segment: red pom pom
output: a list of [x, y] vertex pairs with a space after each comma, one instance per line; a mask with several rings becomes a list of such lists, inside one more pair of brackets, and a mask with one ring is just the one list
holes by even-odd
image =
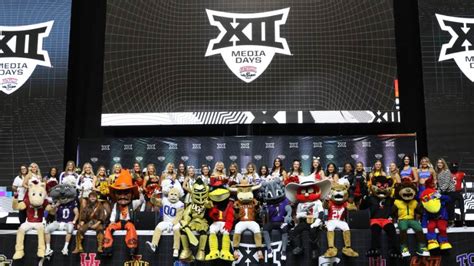
[[297, 176], [289, 176], [284, 182], [285, 186], [290, 183], [299, 183], [299, 177]]

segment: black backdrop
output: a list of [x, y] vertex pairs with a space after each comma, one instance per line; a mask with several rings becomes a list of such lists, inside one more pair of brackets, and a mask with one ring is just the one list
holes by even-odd
[[[450, 42], [451, 36], [448, 32], [441, 29], [435, 14], [439, 14], [447, 16], [467, 18], [474, 18], [474, 2], [458, 0], [449, 1], [435, 0], [424, 0], [419, 2], [420, 16], [420, 33], [423, 55], [423, 69], [427, 126], [428, 148], [430, 155], [435, 158], [440, 157], [448, 158], [448, 160], [460, 162], [462, 167], [470, 174], [474, 174], [474, 83], [462, 72], [453, 59], [439, 61], [441, 46]], [[464, 58], [467, 54], [459, 54]]]
[[417, 134], [419, 155], [426, 155], [426, 139], [420, 53], [419, 34], [419, 28], [412, 25], [418, 25], [418, 11], [416, 1], [394, 1], [396, 45], [397, 49], [397, 61], [399, 72], [401, 123], [364, 125], [364, 124], [284, 125], [240, 125], [218, 126], [180, 126], [168, 127], [164, 126], [118, 127], [100, 127], [103, 75], [103, 62], [106, 0], [90, 0], [86, 1], [73, 1], [73, 9], [72, 22], [69, 86], [66, 133], [65, 159], [76, 159], [76, 151], [79, 138], [136, 137], [206, 136], [259, 135], [289, 135], [296, 136], [319, 135], [323, 136], [352, 135], [368, 135], [415, 132]]

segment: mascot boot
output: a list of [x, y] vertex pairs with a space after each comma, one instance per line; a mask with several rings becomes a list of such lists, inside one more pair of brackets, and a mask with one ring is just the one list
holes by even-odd
[[240, 234], [234, 234], [233, 237], [233, 242], [234, 252], [233, 256], [234, 254], [234, 259], [237, 260], [238, 260], [239, 256], [239, 250], [238, 248], [240, 244], [241, 236]]
[[38, 238], [38, 246], [37, 255], [39, 258], [43, 258], [45, 255], [45, 237], [44, 228], [42, 227], [37, 230]]
[[23, 230], [19, 229], [17, 233], [16, 240], [15, 252], [13, 258], [13, 260], [18, 260], [23, 258], [25, 254], [24, 251], [24, 243], [25, 233]]
[[333, 257], [337, 256], [338, 250], [334, 245], [334, 240], [335, 232], [333, 231], [328, 231], [327, 234], [328, 249], [327, 250], [324, 254], [324, 257]]
[[206, 261], [213, 260], [219, 258], [219, 253], [220, 255], [218, 248], [218, 239], [216, 234], [214, 233], [209, 235], [209, 252], [206, 256], [205, 259]]
[[342, 253], [347, 256], [350, 257], [358, 257], [359, 255], [358, 253], [351, 248], [351, 232], [349, 231], [344, 231], [343, 234], [343, 238], [345, 247], [342, 249]]
[[261, 233], [254, 233], [254, 240], [256, 247], [258, 251], [257, 252], [258, 258], [259, 260], [263, 260], [264, 258], [263, 253], [261, 249], [263, 245], [262, 244], [262, 237]]
[[100, 233], [97, 233], [97, 252], [99, 253], [103, 253], [103, 249], [104, 235], [101, 231]]
[[74, 250], [73, 249], [72, 254], [84, 253], [82, 252], [84, 252], [82, 244], [83, 239], [83, 235], [78, 233], [76, 235], [76, 246]]
[[205, 259], [205, 249], [207, 242], [207, 235], [201, 235], [199, 239], [199, 243], [198, 250], [196, 254], [196, 260], [200, 261], [204, 261]]
[[192, 255], [192, 251], [190, 250], [189, 245], [188, 239], [186, 235], [181, 235], [181, 240], [182, 250], [180, 256], [179, 254], [179, 259], [181, 260], [188, 261], [192, 261], [194, 260], [194, 256]]
[[234, 261], [234, 257], [232, 253], [230, 253], [230, 238], [229, 234], [223, 234], [222, 239], [222, 245], [219, 258], [223, 260], [230, 261]]
[[174, 230], [173, 235], [173, 257], [176, 258], [179, 256], [179, 251], [181, 242], [180, 241], [181, 236], [180, 231], [181, 230]]

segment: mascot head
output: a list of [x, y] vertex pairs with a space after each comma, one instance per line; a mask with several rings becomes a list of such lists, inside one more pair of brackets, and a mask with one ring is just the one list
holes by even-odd
[[173, 204], [178, 202], [180, 197], [180, 190], [174, 187], [168, 191], [168, 200]]
[[237, 192], [237, 197], [239, 201], [244, 203], [251, 202], [252, 202], [254, 198], [253, 191], [257, 190], [261, 188], [261, 185], [253, 185], [249, 184], [247, 179], [243, 179], [241, 182], [234, 187], [229, 188], [229, 190], [233, 192]]
[[68, 183], [62, 183], [52, 188], [49, 195], [53, 198], [53, 202], [56, 202], [60, 204], [66, 204], [76, 199], [77, 195], [76, 187], [72, 186]]
[[89, 194], [88, 199], [90, 200], [88, 201], [94, 204], [97, 202], [98, 197], [97, 192], [93, 191], [90, 193]]
[[120, 205], [128, 205], [133, 200], [139, 198], [139, 194], [138, 187], [132, 183], [132, 176], [128, 170], [122, 169], [120, 173], [116, 179], [114, 184], [110, 186], [110, 190], [112, 199]]
[[371, 183], [370, 190], [372, 194], [373, 195], [381, 199], [390, 197], [392, 190], [393, 180], [392, 178], [388, 178], [385, 176], [375, 176], [377, 177], [372, 177]]
[[314, 175], [308, 176], [302, 176], [298, 177], [298, 180], [294, 180], [286, 185], [286, 195], [289, 200], [293, 202], [310, 202], [315, 201], [319, 199], [324, 199], [328, 194], [331, 188], [331, 181], [326, 179], [322, 180], [316, 181]]
[[194, 204], [203, 205], [207, 200], [209, 196], [209, 187], [201, 180], [203, 179], [198, 178], [191, 188], [191, 193], [192, 201]]
[[430, 213], [437, 213], [440, 211], [441, 207], [441, 202], [440, 198], [441, 196], [439, 192], [432, 188], [426, 188], [420, 196], [420, 200], [425, 210]]
[[347, 201], [347, 200], [349, 196], [348, 190], [348, 186], [345, 184], [339, 184], [339, 183], [332, 186], [330, 194], [331, 200], [337, 204], [342, 204]]
[[45, 184], [36, 180], [31, 180], [28, 185], [28, 196], [30, 204], [34, 207], [40, 207], [42, 206], [47, 195], [45, 187]]
[[411, 178], [403, 178], [401, 183], [397, 183], [395, 186], [395, 198], [408, 202], [415, 199], [417, 192], [417, 187], [415, 183], [411, 182]]
[[262, 197], [265, 202], [272, 204], [278, 203], [284, 200], [286, 196], [285, 195], [285, 189], [282, 183], [278, 180], [274, 180], [267, 182], [263, 183], [261, 190]]

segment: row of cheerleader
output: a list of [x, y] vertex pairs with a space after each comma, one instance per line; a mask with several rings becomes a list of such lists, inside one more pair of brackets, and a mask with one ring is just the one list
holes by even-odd
[[[24, 238], [27, 231], [35, 229], [38, 235], [37, 257], [51, 257], [54, 252], [51, 248], [51, 234], [55, 231], [66, 231], [65, 242], [61, 254], [67, 255], [74, 230], [76, 230], [74, 254], [84, 252], [82, 241], [87, 230], [95, 230], [97, 237], [97, 252], [106, 257], [112, 256], [115, 230], [126, 230], [125, 243], [132, 257], [138, 250], [138, 236], [135, 228], [136, 214], [142, 211], [160, 212], [162, 220], [156, 225], [151, 241], [146, 241], [146, 248], [151, 252], [157, 251], [162, 233], [169, 233], [173, 235], [172, 257], [185, 261], [205, 261], [219, 259], [230, 261], [238, 260], [240, 256], [239, 247], [242, 233], [247, 230], [253, 233], [259, 259], [272, 258], [275, 254], [270, 245], [272, 231], [279, 231], [282, 241], [281, 260], [286, 260], [288, 246], [292, 255], [310, 254], [313, 259], [319, 257], [321, 233], [326, 231], [327, 247], [323, 257], [336, 257], [339, 251], [335, 245], [335, 229], [341, 230], [343, 238], [342, 254], [349, 257], [360, 256], [351, 244], [351, 231], [346, 220], [348, 211], [368, 209], [370, 216], [371, 244], [367, 256], [373, 257], [381, 255], [381, 234], [384, 230], [388, 237], [389, 255], [394, 258], [408, 257], [412, 255], [407, 245], [407, 229], [415, 230], [417, 244], [415, 253], [420, 256], [428, 256], [433, 249], [447, 250], [452, 248], [447, 235], [447, 227], [454, 218], [454, 203], [458, 198], [457, 193], [462, 196], [464, 173], [458, 170], [457, 164], [451, 164], [451, 170], [442, 158], [432, 165], [427, 157], [421, 158], [419, 170], [412, 165], [411, 157], [406, 156], [399, 168], [393, 162], [386, 173], [381, 161], [376, 161], [369, 173], [360, 161], [354, 167], [347, 162], [341, 171], [332, 163], [324, 171], [317, 157], [313, 160], [311, 174], [305, 175], [301, 170], [301, 161], [294, 160], [289, 171], [285, 170], [280, 159], [275, 159], [272, 168], [261, 166], [259, 172], [254, 164], [248, 163], [245, 174], [240, 174], [236, 164], [232, 163], [226, 172], [224, 163], [217, 161], [211, 173], [209, 165], [202, 165], [198, 176], [194, 167], [179, 163], [176, 171], [170, 162], [160, 176], [152, 163], [143, 169], [137, 162], [128, 170], [118, 164], [114, 165], [111, 174], [101, 165], [95, 174], [90, 163], [85, 163], [79, 171], [73, 161], [67, 163], [64, 172], [60, 173], [54, 168], [43, 178], [37, 164], [23, 165], [13, 184], [14, 195], [13, 208], [19, 210], [22, 222], [17, 233], [14, 260], [24, 258]], [[303, 243], [307, 240], [310, 244], [310, 250]], [[423, 233], [422, 227], [427, 227], [427, 235]], [[196, 253], [192, 252], [191, 246], [196, 246]], [[401, 232], [397, 236], [395, 224]]]

